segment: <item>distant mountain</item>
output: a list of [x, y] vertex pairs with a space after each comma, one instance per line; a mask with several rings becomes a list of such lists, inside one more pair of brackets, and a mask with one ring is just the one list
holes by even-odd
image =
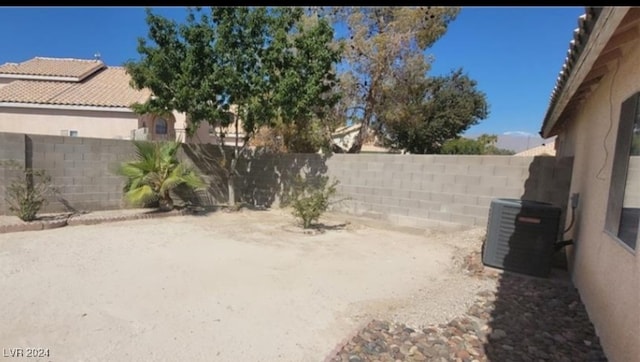
[[[555, 137], [544, 139], [538, 135], [520, 131], [511, 131], [498, 135], [498, 139], [496, 147], [511, 150], [517, 153], [525, 150], [546, 144], [553, 141]], [[469, 138], [476, 138], [480, 135], [470, 135]]]

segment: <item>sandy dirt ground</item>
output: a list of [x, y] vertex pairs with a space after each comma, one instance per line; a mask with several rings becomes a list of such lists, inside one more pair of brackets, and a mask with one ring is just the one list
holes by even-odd
[[478, 247], [483, 229], [452, 232], [409, 232], [380, 223], [334, 214], [322, 219], [329, 229], [308, 235], [295, 226], [293, 218], [284, 210], [266, 211], [219, 212], [203, 216], [185, 216], [70, 227], [41, 231], [0, 234], [0, 347], [5, 355], [17, 348], [49, 348], [50, 361], [322, 361], [343, 340], [373, 317], [399, 321], [415, 327], [444, 322], [465, 311], [478, 291], [493, 288], [491, 282], [468, 278], [461, 273], [456, 262], [464, 251]]

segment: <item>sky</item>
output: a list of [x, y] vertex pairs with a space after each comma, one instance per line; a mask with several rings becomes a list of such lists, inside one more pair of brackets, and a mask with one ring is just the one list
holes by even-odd
[[[463, 7], [459, 15], [449, 26], [447, 33], [426, 52], [435, 58], [430, 75], [444, 75], [455, 69], [461, 68], [478, 83], [477, 87], [486, 94], [490, 109], [489, 117], [467, 130], [466, 135], [489, 134], [526, 134], [537, 135], [549, 103], [549, 99], [565, 57], [580, 15], [584, 13], [584, 7]], [[125, 61], [138, 59], [136, 48], [138, 37], [146, 37], [145, 9], [141, 7], [27, 7], [0, 7], [0, 64], [25, 61], [36, 56], [91, 59], [97, 53], [107, 65], [122, 65]], [[184, 8], [174, 7], [153, 8], [156, 13], [182, 21], [185, 13]]]

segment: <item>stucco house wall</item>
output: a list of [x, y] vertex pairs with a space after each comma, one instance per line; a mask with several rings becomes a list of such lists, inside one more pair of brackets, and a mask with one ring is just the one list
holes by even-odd
[[192, 136], [188, 136], [186, 132], [187, 126], [189, 125], [188, 118], [186, 114], [174, 111], [172, 115], [174, 120], [175, 128], [175, 140], [181, 142], [197, 144], [201, 144], [214, 143], [214, 137], [209, 134], [209, 130], [210, 126], [207, 122], [203, 122], [199, 125], [197, 130]]
[[[607, 74], [603, 77], [598, 86], [586, 99], [575, 117], [568, 121], [565, 128], [558, 136], [558, 157], [570, 156], [574, 158], [570, 193], [580, 193], [575, 226], [564, 238], [574, 240], [575, 245], [570, 248], [570, 266], [574, 282], [578, 288], [583, 301], [596, 328], [608, 358], [612, 361], [637, 361], [640, 355], [640, 259], [637, 248], [634, 252], [616, 238], [605, 231], [605, 224], [617, 134], [622, 102], [640, 90], [640, 46], [637, 40], [624, 51], [624, 56], [613, 62]], [[628, 181], [638, 187], [626, 188], [635, 194], [628, 198], [628, 202], [634, 203], [640, 201], [640, 161], [637, 156], [631, 158]]]
[[[151, 115], [140, 116], [130, 111], [88, 110], [55, 109], [47, 108], [12, 107], [0, 107], [0, 129], [4, 132], [60, 136], [63, 130], [76, 130], [78, 137], [121, 139], [131, 139], [131, 130], [147, 127], [150, 133], [150, 139], [162, 138], [162, 135], [155, 135], [155, 124], [158, 117]], [[166, 139], [175, 139], [174, 121], [173, 117], [163, 117], [167, 124]]]
[[119, 112], [97, 111], [52, 109], [18, 108], [9, 108], [1, 107], [0, 112], [0, 128], [3, 132], [36, 134], [61, 136], [61, 130], [76, 130], [79, 137], [129, 139], [131, 130], [139, 128], [141, 121], [134, 112]]

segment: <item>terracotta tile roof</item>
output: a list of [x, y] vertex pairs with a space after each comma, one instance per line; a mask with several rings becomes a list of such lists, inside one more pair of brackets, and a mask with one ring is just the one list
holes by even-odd
[[578, 27], [573, 32], [573, 39], [570, 41], [567, 53], [551, 94], [549, 104], [540, 133], [541, 135], [546, 125], [549, 121], [549, 118], [571, 74], [578, 59], [581, 55], [590, 36], [596, 22], [603, 8], [586, 6], [584, 14], [580, 15], [578, 19]]
[[74, 83], [60, 82], [30, 81], [20, 80], [16, 80], [1, 88], [0, 89], [0, 102], [31, 103], [37, 103], [46, 104], [51, 99]]
[[100, 69], [105, 67], [104, 63], [98, 60], [68, 59], [70, 58], [52, 58], [36, 57], [21, 63], [6, 63], [0, 66], [0, 75], [21, 75], [34, 76], [63, 77], [78, 78], [78, 81]]
[[110, 107], [127, 107], [136, 102], [144, 102], [152, 93], [147, 90], [136, 91], [129, 84], [130, 78], [123, 67], [107, 67], [80, 82], [43, 81], [39, 80], [17, 80], [10, 83], [0, 89], [0, 102], [35, 104], [64, 105]]

